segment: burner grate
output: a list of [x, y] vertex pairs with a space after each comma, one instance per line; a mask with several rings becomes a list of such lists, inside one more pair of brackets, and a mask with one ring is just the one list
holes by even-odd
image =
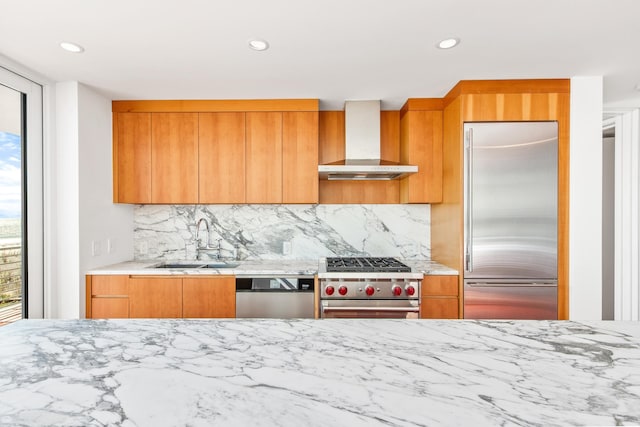
[[334, 257], [332, 258], [327, 258], [327, 272], [410, 272], [411, 268], [394, 258], [384, 257]]

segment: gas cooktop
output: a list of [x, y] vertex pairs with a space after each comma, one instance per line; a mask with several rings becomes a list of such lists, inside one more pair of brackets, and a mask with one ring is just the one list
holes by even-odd
[[330, 257], [326, 259], [326, 271], [329, 272], [411, 272], [411, 268], [394, 258], [384, 257]]

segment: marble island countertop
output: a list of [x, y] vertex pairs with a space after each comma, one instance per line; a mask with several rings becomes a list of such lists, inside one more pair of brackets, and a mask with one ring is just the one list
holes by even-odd
[[[318, 259], [314, 260], [259, 260], [237, 261], [225, 261], [229, 264], [239, 264], [235, 267], [218, 269], [214, 268], [192, 268], [178, 269], [152, 268], [163, 262], [159, 260], [147, 261], [130, 261], [92, 269], [85, 274], [94, 275], [215, 275], [220, 274], [241, 275], [275, 275], [279, 274], [298, 275], [315, 275], [318, 271]], [[457, 275], [457, 271], [434, 261], [426, 260], [400, 260], [416, 271], [428, 275]], [[172, 260], [173, 263], [197, 263], [218, 262], [213, 260], [205, 261], [178, 261]]]
[[0, 329], [0, 425], [38, 426], [42, 425], [203, 426], [355, 426], [640, 425], [640, 322], [347, 320], [24, 320]]

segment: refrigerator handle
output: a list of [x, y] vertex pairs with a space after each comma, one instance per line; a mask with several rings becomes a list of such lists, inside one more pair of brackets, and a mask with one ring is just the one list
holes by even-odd
[[467, 132], [467, 143], [465, 148], [468, 152], [467, 155], [467, 178], [465, 191], [466, 209], [466, 216], [465, 220], [466, 232], [466, 241], [465, 268], [466, 272], [473, 272], [473, 256], [472, 243], [473, 225], [472, 218], [473, 198], [473, 194], [472, 190], [473, 186], [473, 129], [469, 128]]

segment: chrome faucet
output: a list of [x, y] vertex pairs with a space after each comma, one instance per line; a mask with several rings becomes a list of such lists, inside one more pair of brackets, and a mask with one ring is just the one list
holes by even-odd
[[[217, 239], [217, 246], [211, 246], [210, 231], [209, 222], [203, 217], [197, 221], [196, 226], [196, 233], [195, 237], [196, 243], [196, 259], [200, 260], [201, 253], [202, 251], [213, 250], [217, 251], [215, 258], [220, 260], [221, 244], [222, 239]], [[200, 227], [204, 221], [207, 235], [206, 245], [204, 247], [202, 244], [202, 239], [199, 237]]]
[[203, 240], [199, 238], [200, 225], [204, 222], [206, 228], [207, 236], [207, 242], [205, 248], [208, 248], [210, 245], [210, 229], [209, 224], [206, 218], [202, 217], [197, 221], [196, 226], [196, 233], [195, 237], [197, 248], [198, 249], [202, 249], [201, 240]]

